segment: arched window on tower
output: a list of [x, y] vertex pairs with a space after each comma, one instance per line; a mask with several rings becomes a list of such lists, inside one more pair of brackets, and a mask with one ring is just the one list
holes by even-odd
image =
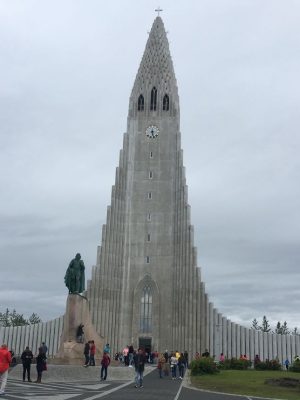
[[151, 288], [148, 284], [143, 288], [141, 300], [140, 319], [140, 332], [143, 333], [147, 333], [152, 332], [152, 293]]
[[169, 96], [166, 94], [165, 93], [163, 100], [163, 110], [165, 111], [169, 111]]
[[157, 107], [157, 90], [154, 86], [151, 91], [150, 109], [152, 111], [156, 111]]
[[144, 98], [142, 94], [141, 94], [138, 99], [138, 111], [144, 111]]

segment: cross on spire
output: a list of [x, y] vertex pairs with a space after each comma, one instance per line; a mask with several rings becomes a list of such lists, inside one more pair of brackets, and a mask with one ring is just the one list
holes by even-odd
[[159, 5], [157, 9], [154, 9], [156, 10], [154, 11], [158, 13], [158, 15], [158, 17], [160, 12], [161, 12], [164, 10], [160, 8], [160, 7]]

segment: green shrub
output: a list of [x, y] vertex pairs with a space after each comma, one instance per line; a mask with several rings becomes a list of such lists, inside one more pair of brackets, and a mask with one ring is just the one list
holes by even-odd
[[222, 370], [230, 370], [228, 369], [237, 370], [245, 370], [249, 368], [252, 364], [250, 360], [246, 360], [242, 359], [230, 358], [232, 359], [225, 359], [225, 361], [219, 363], [219, 368]]
[[300, 360], [295, 360], [292, 365], [289, 369], [291, 371], [296, 372], [300, 372]]
[[218, 367], [212, 358], [208, 357], [204, 357], [196, 360], [192, 360], [190, 364], [191, 375], [196, 375], [213, 374], [218, 373], [220, 372], [218, 368]]
[[255, 365], [255, 369], [258, 370], [281, 370], [281, 365], [278, 360], [267, 360], [264, 362], [257, 362]]

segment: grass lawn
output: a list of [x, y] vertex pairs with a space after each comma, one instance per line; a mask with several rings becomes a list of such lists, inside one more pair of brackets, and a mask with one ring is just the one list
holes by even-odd
[[294, 388], [266, 385], [265, 380], [272, 377], [274, 379], [287, 377], [296, 379], [300, 379], [300, 374], [291, 372], [281, 371], [264, 371], [248, 370], [244, 371], [234, 370], [222, 370], [219, 374], [211, 375], [191, 376], [192, 385], [200, 389], [236, 394], [242, 394], [252, 396], [265, 397], [289, 400], [300, 400], [300, 388]]

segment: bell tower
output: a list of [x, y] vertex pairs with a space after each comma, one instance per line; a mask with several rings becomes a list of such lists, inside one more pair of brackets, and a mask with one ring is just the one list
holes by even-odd
[[[193, 242], [193, 229], [190, 223], [190, 208], [187, 202], [187, 192], [180, 140], [180, 117], [178, 89], [165, 28], [161, 17], [157, 16], [154, 21], [130, 96], [127, 128], [116, 174], [116, 181], [112, 191], [111, 204], [107, 212], [107, 221], [102, 230], [102, 243], [98, 250], [97, 264], [93, 269], [92, 279], [89, 283], [88, 292], [93, 321], [99, 334], [105, 337], [115, 352], [132, 343], [136, 348], [143, 343], [155, 350], [170, 349], [185, 349], [191, 352], [200, 347], [201, 333], [200, 308], [202, 288], [199, 269], [196, 265], [196, 252]], [[202, 336], [206, 333], [203, 328]]]

